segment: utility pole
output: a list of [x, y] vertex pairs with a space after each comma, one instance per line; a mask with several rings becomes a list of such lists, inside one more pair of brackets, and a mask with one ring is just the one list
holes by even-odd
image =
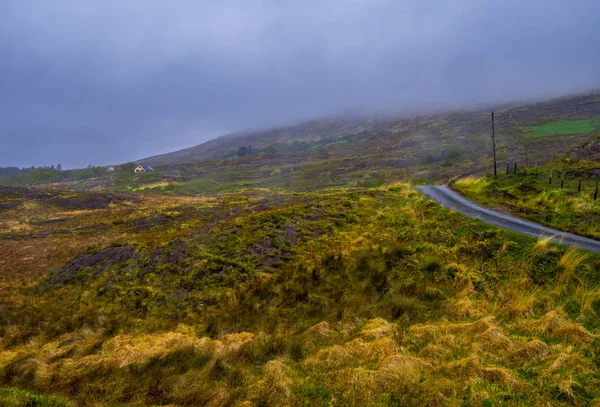
[[495, 128], [495, 119], [494, 112], [491, 112], [492, 124], [492, 137], [493, 151], [494, 171], [494, 176], [498, 175], [497, 174], [496, 152], [496, 147]]

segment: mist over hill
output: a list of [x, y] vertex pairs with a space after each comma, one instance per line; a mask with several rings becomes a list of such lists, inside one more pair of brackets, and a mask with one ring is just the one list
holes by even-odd
[[221, 159], [236, 156], [240, 148], [251, 146], [254, 154], [262, 152], [277, 153], [307, 151], [331, 144], [390, 138], [397, 140], [400, 144], [404, 141], [414, 138], [423, 143], [440, 140], [462, 144], [465, 136], [469, 136], [491, 132], [490, 111], [494, 110], [505, 117], [507, 124], [522, 126], [539, 123], [545, 120], [574, 119], [593, 119], [600, 111], [600, 105], [593, 103], [600, 100], [600, 94], [593, 93], [578, 96], [566, 96], [542, 101], [525, 103], [514, 102], [501, 105], [459, 109], [420, 115], [378, 114], [348, 114], [306, 121], [297, 124], [268, 129], [227, 134], [193, 147], [140, 159], [139, 162], [152, 165], [173, 165]]

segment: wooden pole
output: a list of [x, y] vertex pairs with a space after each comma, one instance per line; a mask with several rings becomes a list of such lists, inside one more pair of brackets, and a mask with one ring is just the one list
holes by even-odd
[[506, 174], [509, 174], [509, 161], [507, 161], [506, 164]]
[[493, 147], [494, 175], [495, 176], [497, 175], [497, 171], [496, 152], [496, 148], [495, 127], [495, 119], [494, 112], [491, 112], [492, 124], [492, 141]]
[[552, 182], [552, 172], [550, 172], [549, 179], [549, 183], [551, 186]]
[[561, 174], [561, 184], [560, 188], [563, 189], [564, 187], [564, 176], [565, 175]]
[[538, 165], [536, 162], [535, 173], [535, 177], [538, 178]]
[[582, 192], [581, 191], [581, 180], [579, 177], [578, 182], [578, 193]]
[[516, 174], [517, 172], [517, 162], [515, 161], [514, 165], [514, 169], [513, 173]]
[[595, 190], [593, 198], [595, 200], [597, 200], [598, 194], [598, 182], [596, 182], [595, 185]]

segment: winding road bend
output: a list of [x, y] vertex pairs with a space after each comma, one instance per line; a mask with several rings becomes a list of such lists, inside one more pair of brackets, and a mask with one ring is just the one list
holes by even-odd
[[547, 236], [553, 236], [552, 241], [581, 249], [600, 253], [600, 241], [595, 240], [550, 228], [528, 221], [482, 207], [468, 200], [456, 192], [445, 186], [421, 186], [417, 188], [425, 195], [431, 199], [436, 201], [443, 206], [456, 211], [462, 214], [472, 218], [478, 219], [486, 223], [533, 237]]

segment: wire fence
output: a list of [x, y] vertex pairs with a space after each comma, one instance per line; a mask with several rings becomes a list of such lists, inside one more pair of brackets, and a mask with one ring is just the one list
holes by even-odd
[[538, 181], [547, 183], [548, 187], [588, 194], [589, 193], [593, 200], [597, 200], [599, 193], [599, 184], [598, 180], [581, 177], [574, 177], [565, 172], [556, 171], [556, 172], [538, 169], [537, 164], [534, 168], [520, 167], [517, 162], [507, 162], [502, 173], [498, 167], [498, 175], [504, 175], [521, 176], [525, 178], [529, 177], [537, 179]]

